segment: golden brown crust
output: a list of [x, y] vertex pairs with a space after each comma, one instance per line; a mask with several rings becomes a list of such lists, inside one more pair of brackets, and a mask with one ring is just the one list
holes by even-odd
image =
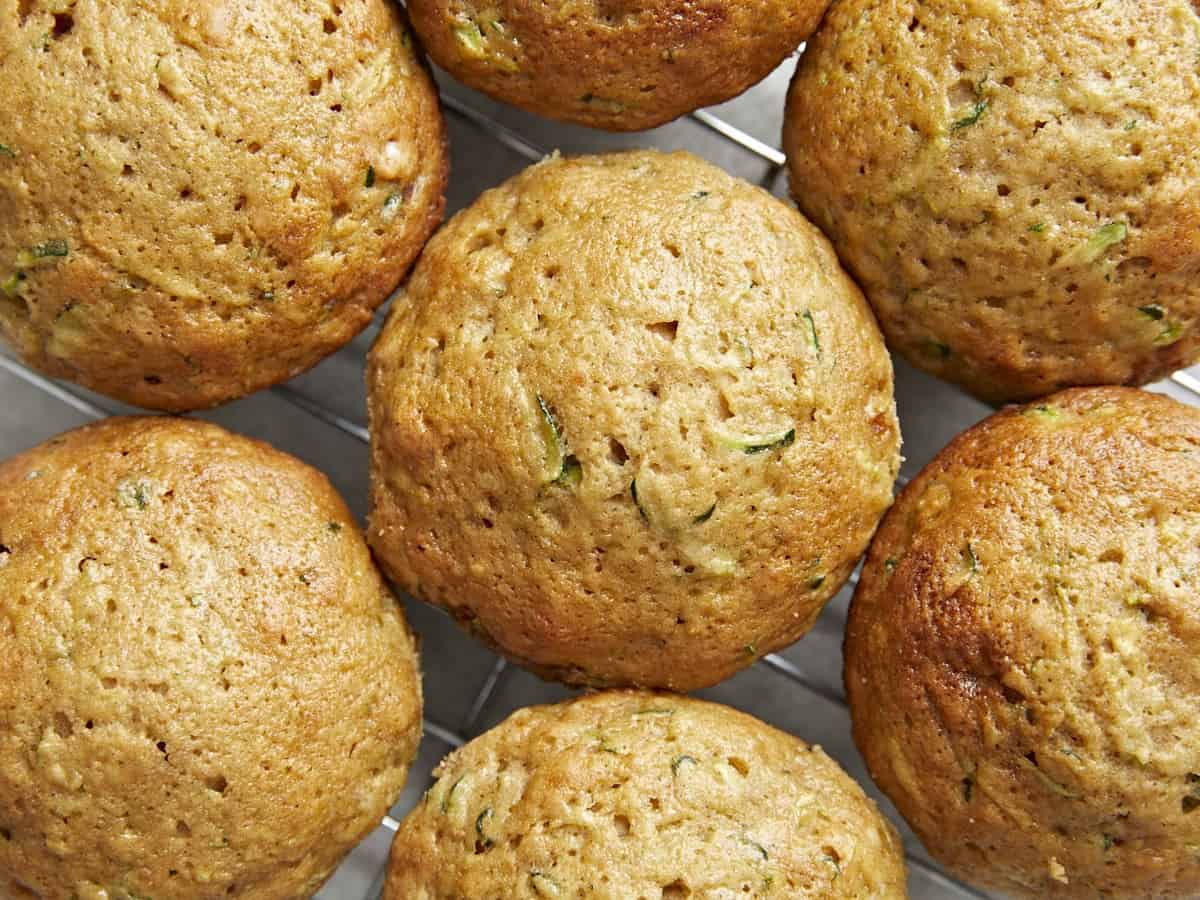
[[906, 898], [902, 849], [896, 833], [858, 786], [820, 750], [730, 708], [681, 697], [643, 692], [608, 692], [556, 705], [522, 709], [496, 728], [449, 756], [435, 773], [439, 779], [403, 824], [392, 847], [384, 900], [450, 900], [462, 897], [584, 897], [602, 899], [736, 896], [873, 900]]
[[1083, 2], [1076, 0], [979, 0], [975, 3], [847, 0], [836, 5], [801, 60], [789, 97], [784, 138], [796, 201], [830, 238], [874, 306], [890, 345], [917, 366], [960, 384], [988, 401], [1031, 399], [1071, 385], [1148, 383], [1197, 360], [1200, 350], [1200, 124], [1200, 16], [1191, 0]]
[[0, 7], [0, 331], [30, 365], [133, 404], [177, 411], [214, 405], [297, 375], [352, 339], [396, 286], [441, 218], [447, 163], [444, 128], [433, 83], [411, 44], [402, 12], [388, 0], [347, 0], [325, 15], [316, 7], [283, 2], [187, 4], [173, 0], [126, 0], [107, 4], [19, 3]]
[[850, 614], [846, 640], [846, 684], [857, 742], [874, 777], [936, 857], [968, 880], [1017, 896], [1185, 898], [1200, 895], [1200, 730], [1195, 713], [1200, 691], [1200, 615], [1196, 582], [1200, 525], [1200, 411], [1159, 395], [1122, 387], [1064, 391], [1034, 405], [1006, 409], [959, 436], [908, 486], [889, 512], [870, 550]]
[[408, 6], [413, 24], [433, 59], [463, 82], [502, 101], [552, 118], [619, 132], [657, 126], [696, 109], [731, 99], [762, 79], [815, 30], [829, 0], [573, 0], [551, 3], [533, 3], [517, 0], [410, 0]]
[[375, 827], [399, 793], [421, 734], [421, 694], [413, 639], [343, 502], [320, 473], [267, 446], [190, 419], [115, 419], [73, 431], [0, 464], [0, 895], [53, 900], [135, 900], [139, 898], [290, 898], [312, 895], [348, 850]]
[[818, 232], [793, 210], [763, 192], [687, 154], [633, 153], [545, 161], [482, 197], [431, 240], [370, 355], [368, 378], [372, 441], [372, 507], [369, 537], [387, 573], [408, 591], [442, 607], [512, 658], [548, 676], [574, 683], [692, 688], [712, 684], [802, 635], [849, 574], [889, 502], [899, 460], [891, 366], [867, 307]]

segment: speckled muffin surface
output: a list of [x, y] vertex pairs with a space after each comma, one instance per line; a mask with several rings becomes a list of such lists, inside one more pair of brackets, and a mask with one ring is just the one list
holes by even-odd
[[545, 161], [485, 195], [431, 240], [371, 353], [368, 376], [372, 437], [372, 508], [368, 537], [388, 575], [413, 594], [446, 608], [476, 635], [542, 675], [589, 685], [641, 685], [685, 690], [711, 684], [801, 636], [849, 574], [890, 500], [899, 453], [890, 361], [865, 303], [817, 231], [784, 203], [692, 156], [644, 152]]
[[442, 121], [431, 79], [415, 53], [399, 8], [386, 0], [347, 0], [333, 6], [268, 0], [195, 4], [164, 0], [40, 2], [0, 3], [0, 332], [29, 364], [126, 402], [169, 411], [202, 408], [236, 398], [305, 370], [352, 339], [395, 287], [441, 217], [447, 165]]
[[902, 493], [873, 542], [850, 613], [846, 642], [846, 683], [857, 743], [874, 777], [936, 857], [967, 879], [1015, 896], [1190, 898], [1200, 894], [1200, 730], [1195, 713], [1200, 696], [1200, 610], [1196, 583], [1200, 549], [1200, 411], [1161, 396], [1125, 388], [1090, 388], [1062, 392], [1030, 406], [1009, 408], [956, 438]]
[[533, 3], [515, 0], [410, 0], [408, 7], [413, 24], [434, 60], [464, 82], [502, 101], [548, 117], [610, 130], [628, 131], [654, 127], [704, 106], [730, 100], [762, 79], [815, 30], [829, 0], [573, 0], [551, 3]]
[[314, 893], [348, 850], [374, 828], [400, 792], [421, 733], [421, 695], [413, 638], [347, 509], [322, 475], [268, 446], [189, 419], [113, 419], [57, 437], [0, 465], [0, 896], [52, 900], [137, 900], [141, 898], [297, 898]]
[[633, 691], [600, 693], [556, 705], [524, 709], [444, 760], [424, 801], [404, 820], [392, 848], [383, 900], [449, 900], [460, 897], [557, 898], [731, 898], [735, 896], [880, 900], [906, 897], [902, 849], [896, 833], [858, 786], [824, 752], [749, 716], [722, 706], [677, 696]]
[[1200, 11], [1188, 0], [1081, 2], [1074, 0], [989, 0], [973, 3], [849, 0], [836, 4], [802, 59], [789, 98], [784, 138], [795, 197], [806, 214], [823, 229], [870, 300], [891, 346], [915, 364], [993, 402], [1031, 399], [1071, 385], [1148, 383], [1197, 360], [1200, 349]]

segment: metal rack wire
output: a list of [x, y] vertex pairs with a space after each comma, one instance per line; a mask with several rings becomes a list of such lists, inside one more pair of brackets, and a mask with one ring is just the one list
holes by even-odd
[[[514, 673], [503, 659], [496, 658], [473, 694], [465, 716], [457, 728], [439, 720], [439, 710], [433, 709], [424, 721], [427, 743], [434, 742], [437, 756], [459, 746], [479, 732], [502, 684]], [[538, 144], [461, 97], [442, 91], [444, 109], [485, 136], [530, 162], [540, 160], [546, 153]], [[692, 114], [691, 119], [735, 148], [766, 165], [766, 174], [761, 183], [770, 186], [778, 180], [785, 165], [784, 153], [714, 113], [703, 110]], [[43, 393], [46, 398], [65, 405], [87, 418], [100, 419], [111, 412], [85, 396], [80, 389], [54, 381], [32, 370], [5, 353], [0, 353], [0, 370]], [[844, 711], [846, 704], [838, 686], [814, 676], [794, 660], [781, 654], [769, 654], [753, 667]], [[290, 384], [270, 389], [274, 397], [361, 444], [369, 439], [365, 425], [318, 401]], [[913, 891], [914, 897], [933, 898], [984, 897], [988, 896], [951, 879], [924, 855], [907, 834], [909, 870], [920, 877], [922, 887]], [[319, 896], [328, 900], [379, 897], [383, 876], [382, 867], [376, 862], [376, 870], [365, 891], [356, 894], [326, 889]], [[1172, 382], [1190, 395], [1194, 402], [1200, 401], [1200, 379], [1187, 371], [1172, 375]], [[384, 836], [395, 831], [404, 809], [397, 809], [383, 820], [380, 827]], [[828, 610], [837, 629], [844, 619], [844, 608]], [[414, 777], [427, 777], [427, 773], [414, 773]], [[850, 582], [857, 582], [857, 569]]]

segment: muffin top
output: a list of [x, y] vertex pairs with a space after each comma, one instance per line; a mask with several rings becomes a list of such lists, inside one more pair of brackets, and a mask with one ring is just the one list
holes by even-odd
[[712, 683], [800, 636], [850, 573], [890, 499], [899, 453], [890, 362], [868, 308], [815, 228], [772, 196], [688, 154], [641, 151], [575, 159], [550, 158], [483, 196], [431, 240], [370, 355], [368, 378], [372, 433], [372, 509], [369, 537], [386, 571], [410, 592], [447, 608], [481, 637], [543, 675], [585, 684], [636, 684], [685, 690]]
[[794, 194], [806, 214], [822, 227], [872, 303], [891, 346], [924, 370], [959, 383], [986, 400], [1032, 399], [1070, 385], [1149, 382], [1198, 359], [1200, 295], [1200, 17], [1190, 0], [1079, 2], [1075, 0], [989, 0], [980, 3], [846, 0], [837, 4], [803, 57], [791, 90], [785, 132]]
[[733, 709], [687, 698], [643, 692], [607, 692], [552, 706], [526, 708], [448, 757], [436, 771], [437, 782], [401, 826], [392, 847], [384, 900], [503, 897], [675, 898], [680, 897], [905, 898], [903, 853], [896, 833], [858, 786], [824, 752]]
[[846, 643], [846, 678], [856, 739], [873, 775], [935, 855], [970, 880], [1017, 896], [1182, 898], [1200, 896], [1200, 728], [1195, 713], [1200, 697], [1200, 506], [1200, 411], [1159, 395], [1121, 388], [1067, 390], [1035, 405], [1003, 411], [955, 439], [900, 496], [873, 543], [851, 611]]
[[79, 4], [34, 0], [0, 8], [0, 331], [28, 363], [129, 403], [172, 411], [210, 406], [286, 379], [331, 353], [360, 331], [402, 277], [441, 215], [447, 156], [436, 95], [396, 6], [386, 0], [346, 0], [331, 7], [270, 0], [246, 4], [222, 0], [196, 6], [163, 0]]
[[408, 7], [414, 26], [434, 60], [462, 81], [502, 101], [556, 119], [610, 130], [629, 131], [654, 127], [696, 109], [733, 98], [766, 76], [815, 29], [830, 0], [569, 0], [553, 3], [532, 3], [521, 0], [410, 0]]
[[372, 829], [397, 797], [419, 740], [421, 699], [413, 638], [342, 501], [321, 474], [268, 446], [189, 419], [115, 419], [73, 431], [0, 464], [0, 895], [113, 900], [144, 898], [292, 898], [312, 895], [348, 850]]

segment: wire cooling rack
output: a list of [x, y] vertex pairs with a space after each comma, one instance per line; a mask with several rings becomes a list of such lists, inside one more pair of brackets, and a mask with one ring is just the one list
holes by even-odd
[[[643, 134], [613, 135], [550, 123], [494, 103], [438, 74], [453, 156], [448, 215], [555, 148], [571, 154], [643, 146], [690, 150], [782, 197], [786, 194], [783, 153], [777, 147], [786, 88], [794, 58], [742, 98]], [[375, 900], [380, 896], [388, 846], [398, 823], [431, 783], [431, 770], [443, 756], [522, 706], [558, 700], [571, 693], [509, 665], [459, 631], [443, 613], [406, 599], [410, 621], [422, 636], [426, 702], [425, 735], [402, 798], [372, 835], [357, 848], [317, 896], [319, 900]], [[841, 679], [841, 636], [857, 569], [848, 586], [831, 602], [809, 635], [781, 653], [768, 655], [745, 672], [699, 695], [737, 707], [822, 747], [867, 789], [902, 832], [908, 858], [910, 894], [916, 900], [958, 900], [991, 896], [952, 880], [934, 863], [885, 798], [875, 790], [852, 743]], [[364, 334], [312, 371], [290, 382], [201, 416], [284, 448], [326, 472], [360, 518], [365, 512], [367, 472], [365, 400], [362, 373], [365, 355], [383, 320], [382, 310]], [[0, 349], [0, 455], [9, 456], [65, 429], [115, 413], [137, 412], [75, 386], [49, 379], [20, 364], [5, 346]], [[987, 414], [984, 405], [896, 361], [897, 396], [907, 459], [900, 480], [902, 485], [955, 434]], [[1193, 369], [1153, 388], [1200, 405], [1200, 381]]]

